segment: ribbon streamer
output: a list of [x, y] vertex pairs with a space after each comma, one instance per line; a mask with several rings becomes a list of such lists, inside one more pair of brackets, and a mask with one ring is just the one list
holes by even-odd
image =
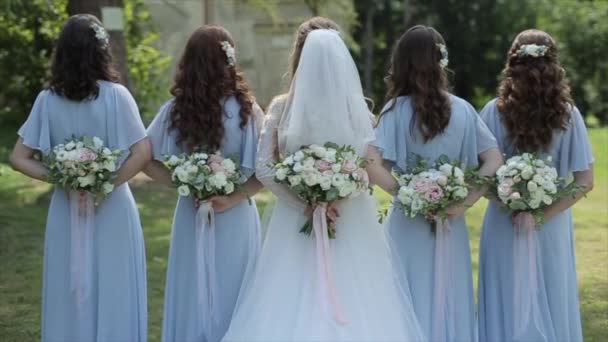
[[455, 282], [454, 267], [454, 261], [452, 255], [451, 227], [447, 219], [435, 218], [436, 222], [435, 237], [434, 269], [433, 306], [433, 310], [431, 326], [431, 341], [447, 341], [455, 336], [455, 312], [454, 293], [453, 291]]
[[339, 303], [329, 257], [329, 239], [327, 221], [327, 204], [320, 204], [315, 207], [313, 214], [313, 229], [315, 234], [316, 246], [316, 255], [318, 274], [319, 287], [323, 293], [324, 301], [324, 306], [331, 311], [336, 321], [340, 324], [346, 324], [347, 322]]
[[198, 286], [198, 303], [200, 312], [200, 316], [203, 322], [204, 334], [208, 337], [212, 336], [213, 327], [219, 322], [217, 310], [218, 306], [215, 260], [215, 218], [212, 203], [207, 201], [201, 201], [196, 213], [195, 224], [196, 254], [196, 263]]
[[538, 294], [539, 280], [537, 266], [537, 240], [535, 222], [534, 216], [528, 212], [519, 212], [513, 216], [514, 230], [513, 266], [514, 314], [514, 340], [526, 340], [545, 341], [547, 340], [543, 322], [541, 318]]
[[87, 191], [69, 190], [70, 220], [70, 290], [74, 294], [77, 308], [80, 310], [86, 299], [90, 296], [93, 283], [93, 254], [94, 224], [95, 212], [93, 196]]

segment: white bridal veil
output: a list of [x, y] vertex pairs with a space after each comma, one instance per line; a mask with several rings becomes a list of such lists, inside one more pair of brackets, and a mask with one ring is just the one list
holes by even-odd
[[344, 42], [336, 30], [314, 30], [307, 36], [296, 72], [293, 79], [285, 108], [278, 128], [285, 137], [284, 151], [290, 154], [304, 145], [315, 144], [323, 144], [329, 141], [342, 145], [352, 145], [362, 155], [368, 143], [374, 139], [374, 132], [372, 124], [372, 115], [366, 104], [356, 66]]

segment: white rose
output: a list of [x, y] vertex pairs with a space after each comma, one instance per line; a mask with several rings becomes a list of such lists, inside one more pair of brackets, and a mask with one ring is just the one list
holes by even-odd
[[333, 175], [331, 179], [331, 184], [336, 187], [341, 187], [344, 183], [346, 180], [344, 175], [339, 173], [337, 173]]
[[72, 141], [68, 142], [65, 146], [65, 149], [69, 151], [70, 150], [74, 149], [76, 146], [76, 144]]
[[328, 149], [325, 154], [324, 160], [329, 162], [331, 163], [335, 163], [336, 161], [336, 155], [337, 151], [334, 149]]
[[294, 162], [293, 155], [292, 157], [291, 155], [287, 157], [283, 162], [284, 165], [292, 165]]
[[523, 168], [521, 172], [521, 176], [524, 180], [528, 180], [533, 177], [534, 173], [534, 170], [529, 166], [527, 166]]
[[315, 154], [316, 157], [320, 158], [324, 158], [326, 154], [326, 149], [323, 147], [316, 145], [311, 145], [310, 147], [311, 151]]
[[301, 163], [297, 162], [296, 162], [293, 167], [293, 171], [297, 173], [301, 173], [303, 171], [303, 167]]
[[513, 200], [517, 200], [521, 198], [521, 194], [518, 192], [513, 192], [510, 196], [509, 194], [509, 199]]
[[213, 175], [209, 178], [209, 180], [210, 184], [216, 188], [221, 188], [225, 186], [227, 182], [226, 174], [222, 173], [217, 173]]
[[236, 166], [234, 162], [230, 159], [224, 159], [222, 163], [222, 165], [227, 172], [231, 173], [235, 172], [236, 168]]
[[302, 180], [301, 176], [295, 175], [293, 176], [289, 176], [288, 179], [291, 186], [296, 186], [300, 184]]
[[331, 165], [331, 169], [333, 171], [331, 172], [338, 173], [341, 171], [342, 167], [343, 166], [339, 163], [335, 163]]
[[235, 188], [234, 183], [230, 182], [229, 182], [224, 186], [224, 190], [226, 194], [231, 194], [234, 190]]
[[305, 156], [303, 152], [302, 151], [298, 151], [294, 154], [293, 158], [295, 162], [296, 161], [297, 162], [302, 160]]
[[538, 209], [540, 205], [541, 200], [537, 199], [531, 199], [528, 204], [529, 205], [531, 209]]
[[314, 169], [315, 161], [314, 159], [309, 157], [310, 158], [305, 159], [303, 163], [302, 163], [304, 172], [305, 171], [313, 171]]
[[179, 186], [177, 190], [178, 190], [178, 194], [181, 196], [188, 196], [190, 195], [190, 191], [188, 186], [186, 185], [182, 185], [180, 186]]
[[286, 178], [287, 174], [287, 169], [281, 168], [277, 170], [276, 169], [275, 176], [278, 180], [282, 181]]
[[542, 202], [546, 205], [551, 205], [553, 203], [553, 199], [548, 195], [544, 195], [542, 199]]
[[346, 197], [352, 194], [356, 189], [355, 185], [351, 182], [345, 182], [339, 190], [339, 195], [342, 197]]
[[208, 155], [205, 153], [194, 153], [193, 156], [194, 158], [199, 159], [203, 159], [203, 160], [208, 158]]
[[307, 186], [313, 186], [319, 183], [319, 175], [313, 172], [308, 172], [303, 175], [303, 179], [304, 181]]
[[93, 171], [98, 171], [99, 169], [99, 164], [97, 162], [93, 162], [89, 164], [90, 169]]
[[102, 153], [102, 154], [107, 156], [112, 154], [111, 150], [108, 148], [103, 148]]
[[331, 188], [332, 184], [332, 177], [328, 176], [321, 176], [319, 182], [320, 185], [323, 190], [328, 190]]
[[452, 174], [452, 170], [454, 169], [452, 165], [448, 164], [444, 164], [440, 166], [439, 169], [445, 176], [451, 176]]
[[527, 187], [528, 191], [533, 192], [535, 192], [538, 188], [538, 184], [532, 181], [530, 181], [527, 183]]
[[442, 175], [437, 178], [437, 183], [442, 186], [446, 186], [447, 184], [447, 180], [448, 182], [447, 176]]
[[502, 177], [506, 174], [507, 170], [507, 166], [505, 165], [501, 165], [503, 166], [500, 166], [496, 173], [496, 174], [498, 177]]
[[458, 198], [461, 199], [465, 198], [468, 194], [468, 190], [467, 188], [462, 186], [457, 186], [453, 192], [453, 195]]
[[66, 160], [67, 154], [68, 153], [64, 151], [60, 151], [56, 153], [56, 157], [57, 161], [62, 161]]
[[78, 177], [77, 180], [79, 183], [79, 187], [83, 188], [87, 186], [92, 185], [95, 183], [96, 178], [94, 174], [89, 174], [87, 175], [82, 177]]
[[104, 194], [108, 194], [113, 191], [114, 187], [114, 185], [108, 182], [106, 182], [102, 185], [102, 189]]
[[176, 165], [181, 161], [180, 158], [174, 155], [173, 155], [168, 159], [167, 163], [170, 165]]
[[103, 140], [97, 137], [94, 137], [92, 138], [94, 146], [97, 149], [95, 150], [100, 150], [104, 145]]

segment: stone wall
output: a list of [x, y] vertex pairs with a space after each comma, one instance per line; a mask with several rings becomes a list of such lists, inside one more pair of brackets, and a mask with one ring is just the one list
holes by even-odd
[[[171, 78], [186, 42], [191, 32], [206, 22], [221, 25], [229, 30], [236, 42], [237, 59], [255, 93], [259, 103], [263, 107], [267, 106], [272, 97], [284, 91], [286, 86], [284, 76], [287, 69], [287, 64], [292, 45], [293, 34], [298, 25], [313, 14], [303, 0], [273, 0], [278, 20], [273, 20], [267, 11], [250, 5], [244, 0], [146, 0], [153, 18], [161, 34], [160, 48], [173, 58], [169, 78]], [[340, 18], [334, 18], [339, 24]]]

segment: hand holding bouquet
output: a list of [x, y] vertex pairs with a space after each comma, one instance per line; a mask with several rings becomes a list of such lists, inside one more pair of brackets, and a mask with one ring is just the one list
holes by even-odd
[[213, 154], [199, 152], [188, 155], [184, 154], [178, 156], [172, 155], [165, 157], [165, 164], [171, 171], [171, 177], [173, 182], [177, 187], [178, 192], [180, 196], [191, 196], [196, 200], [203, 201], [213, 196], [220, 195], [227, 195], [233, 193], [241, 181], [242, 175], [236, 163], [231, 158], [224, 158], [220, 151]]
[[535, 226], [544, 224], [543, 209], [562, 197], [576, 193], [580, 189], [573, 183], [567, 185], [565, 179], [558, 177], [557, 170], [550, 166], [551, 156], [544, 160], [530, 153], [524, 153], [510, 158], [497, 170], [495, 192], [502, 203], [509, 209], [515, 213], [522, 212], [528, 212], [534, 216]]
[[117, 163], [122, 151], [118, 150], [113, 151], [104, 146], [103, 140], [97, 137], [92, 137], [85, 136], [68, 140], [65, 144], [61, 144], [54, 147], [49, 155], [44, 162], [49, 171], [49, 182], [76, 190], [89, 192], [97, 196], [104, 196], [110, 193], [114, 187], [111, 181], [116, 172], [118, 167]]
[[400, 186], [397, 197], [406, 216], [413, 218], [419, 215], [425, 216], [430, 222], [435, 223], [439, 219], [446, 220], [448, 215], [446, 211], [450, 206], [462, 202], [469, 194], [469, 186], [467, 179], [475, 175], [473, 174], [465, 175], [463, 169], [458, 166], [459, 164], [455, 162], [451, 162], [447, 156], [441, 155], [433, 165], [429, 165], [426, 160], [419, 158], [417, 163], [412, 169], [410, 173], [398, 175], [398, 182]]
[[[315, 207], [351, 197], [370, 189], [368, 175], [364, 168], [366, 161], [358, 156], [353, 147], [349, 146], [339, 146], [333, 143], [327, 143], [323, 146], [315, 145], [306, 146], [276, 163], [272, 166], [275, 172], [275, 182], [289, 186], [288, 187], [311, 206]], [[309, 220], [299, 232], [311, 234], [313, 227]], [[328, 231], [330, 238], [335, 238], [335, 227], [331, 227]]]

